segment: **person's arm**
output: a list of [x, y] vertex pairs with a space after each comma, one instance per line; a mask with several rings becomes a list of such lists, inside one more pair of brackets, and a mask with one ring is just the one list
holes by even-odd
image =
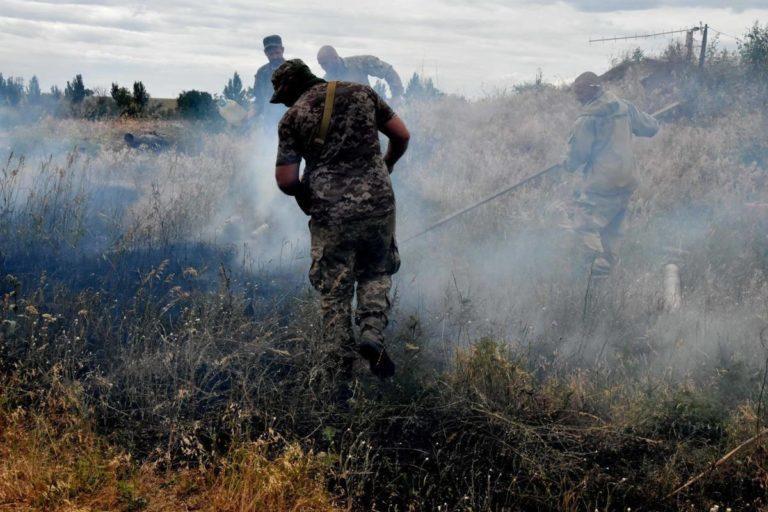
[[390, 89], [393, 99], [399, 98], [403, 94], [404, 90], [401, 79], [392, 65], [374, 56], [367, 55], [361, 57], [365, 71], [368, 75], [383, 79], [386, 81]]
[[569, 139], [567, 153], [562, 166], [568, 171], [573, 172], [588, 161], [591, 152], [595, 137], [593, 123], [590, 117], [582, 116], [576, 122]]
[[634, 105], [630, 103], [629, 105], [629, 113], [630, 125], [632, 132], [635, 136], [647, 137], [651, 137], [655, 136], [659, 129], [659, 123], [653, 116], [641, 111]]
[[309, 190], [305, 183], [300, 180], [300, 163], [302, 158], [298, 143], [290, 126], [290, 120], [284, 117], [278, 127], [279, 142], [275, 173], [275, 177], [278, 188], [285, 194], [294, 197], [297, 203], [304, 213], [310, 214]]
[[291, 164], [276, 165], [275, 172], [275, 176], [278, 187], [284, 194], [291, 196], [296, 196], [301, 193], [302, 186], [299, 175], [300, 167], [300, 163], [289, 163]]
[[387, 150], [384, 159], [390, 175], [393, 171], [396, 163], [405, 153], [408, 147], [410, 138], [410, 134], [405, 124], [398, 116], [394, 116], [380, 128], [381, 132], [389, 139]]

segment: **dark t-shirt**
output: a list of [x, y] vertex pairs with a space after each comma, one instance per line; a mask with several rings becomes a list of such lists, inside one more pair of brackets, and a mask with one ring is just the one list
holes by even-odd
[[336, 223], [385, 215], [395, 210], [394, 195], [388, 171], [382, 157], [378, 134], [381, 127], [395, 116], [394, 112], [371, 87], [347, 82], [339, 82], [337, 86], [332, 117], [324, 145], [319, 147], [313, 142], [321, 122], [328, 83], [317, 84], [304, 93], [284, 115], [279, 126], [279, 141], [277, 165], [299, 163], [303, 157], [307, 163], [303, 178], [308, 183], [311, 202], [310, 213], [313, 220], [326, 223]]

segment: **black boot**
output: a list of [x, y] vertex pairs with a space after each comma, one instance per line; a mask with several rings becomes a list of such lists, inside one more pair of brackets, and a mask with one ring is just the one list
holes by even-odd
[[376, 376], [382, 380], [394, 376], [396, 367], [394, 363], [388, 355], [382, 344], [369, 340], [363, 339], [358, 346], [358, 350], [361, 356], [368, 361], [370, 367], [370, 371]]

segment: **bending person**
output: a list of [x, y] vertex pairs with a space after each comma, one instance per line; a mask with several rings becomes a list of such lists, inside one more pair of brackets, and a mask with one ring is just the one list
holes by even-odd
[[368, 77], [371, 76], [385, 80], [391, 90], [392, 100], [396, 101], [400, 99], [404, 91], [401, 79], [393, 66], [372, 55], [353, 56], [342, 58], [332, 46], [323, 46], [319, 51], [317, 57], [318, 62], [326, 73], [325, 80], [340, 80], [369, 85]]

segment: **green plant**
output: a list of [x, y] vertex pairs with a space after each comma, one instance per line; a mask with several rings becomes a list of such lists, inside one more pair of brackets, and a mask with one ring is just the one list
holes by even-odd
[[768, 77], [768, 25], [762, 27], [757, 21], [750, 30], [744, 34], [743, 38], [739, 43], [739, 50], [742, 60], [746, 65], [750, 72], [759, 79], [764, 80]]
[[180, 115], [185, 118], [195, 120], [212, 120], [220, 118], [214, 101], [210, 93], [193, 90], [191, 91], [185, 91], [180, 94], [177, 100], [177, 107]]
[[247, 97], [247, 93], [243, 88], [242, 80], [237, 72], [235, 72], [233, 77], [229, 79], [227, 84], [224, 88], [223, 92], [223, 96], [227, 99], [234, 101], [243, 106], [247, 105], [248, 102]]
[[82, 75], [78, 74], [72, 81], [67, 82], [64, 92], [64, 97], [73, 104], [79, 104], [83, 102], [87, 96], [93, 95], [91, 91], [85, 87]]

